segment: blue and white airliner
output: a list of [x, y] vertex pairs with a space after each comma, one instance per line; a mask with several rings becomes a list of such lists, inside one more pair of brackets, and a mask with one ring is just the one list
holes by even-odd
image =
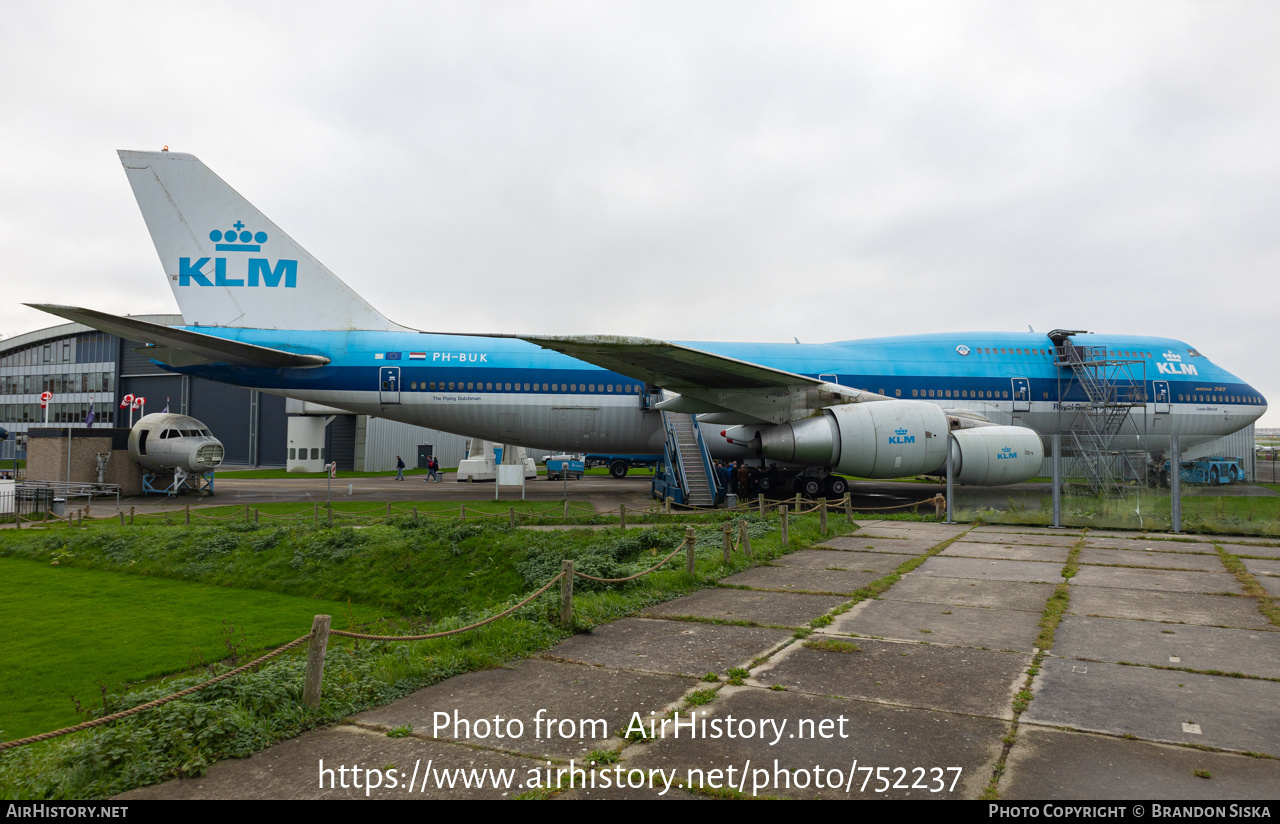
[[195, 157], [182, 153], [123, 151], [119, 154], [186, 325], [166, 327], [77, 307], [31, 304], [65, 318], [149, 345], [146, 353], [163, 368], [340, 409], [514, 445], [610, 454], [661, 454], [666, 437], [660, 411], [696, 414], [715, 455], [748, 456], [875, 479], [935, 472], [945, 464], [947, 433], [954, 435], [953, 457], [961, 483], [1010, 484], [1037, 475], [1045, 452], [1042, 437], [1062, 430], [1075, 408], [1092, 400], [1071, 360], [1123, 362], [1126, 376], [1113, 400], [1129, 402], [1127, 437], [1146, 442], [1116, 446], [1158, 453], [1168, 448], [1170, 434], [1187, 446], [1237, 431], [1263, 415], [1267, 403], [1258, 391], [1177, 339], [1064, 331], [945, 333], [812, 344], [677, 342], [618, 336], [484, 336], [434, 334], [400, 326], [378, 312]]

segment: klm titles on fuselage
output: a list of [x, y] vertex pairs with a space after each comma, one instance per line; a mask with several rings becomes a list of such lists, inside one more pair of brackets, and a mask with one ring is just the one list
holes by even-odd
[[907, 434], [908, 430], [904, 429], [895, 429], [895, 435], [890, 437], [887, 441], [891, 444], [907, 444], [916, 442], [914, 436]]
[[[193, 263], [190, 257], [181, 257], [179, 261], [179, 272], [177, 278], [180, 286], [196, 285], [201, 286], [254, 287], [259, 286], [297, 288], [297, 261], [280, 259], [274, 263], [264, 258], [248, 258], [244, 268], [233, 272], [237, 277], [230, 276], [228, 272], [228, 259], [224, 257], [212, 258], [214, 269], [210, 281], [210, 274], [204, 271], [212, 259], [208, 257], [197, 258]], [[215, 244], [215, 251], [236, 252], [259, 252], [268, 238], [267, 233], [261, 231], [253, 233], [245, 229], [242, 221], [237, 221], [231, 231], [212, 230], [208, 236]]]

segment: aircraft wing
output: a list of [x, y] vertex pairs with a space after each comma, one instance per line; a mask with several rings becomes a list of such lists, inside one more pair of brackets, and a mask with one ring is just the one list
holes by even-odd
[[26, 305], [117, 336], [125, 340], [136, 340], [155, 345], [142, 351], [153, 359], [171, 366], [187, 366], [204, 363], [229, 363], [234, 365], [263, 368], [312, 368], [330, 363], [329, 358], [317, 355], [296, 353], [242, 342], [77, 307], [39, 304]]
[[705, 410], [729, 410], [743, 423], [780, 423], [807, 417], [817, 409], [837, 404], [884, 399], [880, 395], [824, 382], [807, 376], [732, 358], [662, 340], [620, 336], [518, 336], [524, 340], [583, 361], [650, 383], [681, 396], [678, 400], [664, 401], [658, 408], [672, 407], [672, 411], [691, 411], [698, 408], [690, 399], [702, 402]]

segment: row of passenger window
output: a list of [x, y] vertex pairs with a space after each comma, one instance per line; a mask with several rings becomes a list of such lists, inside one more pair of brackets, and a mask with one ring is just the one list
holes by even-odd
[[[1007, 399], [1011, 396], [1008, 390], [1001, 391], [995, 390], [936, 390], [932, 389], [924, 390], [912, 389], [911, 398], [943, 398], [966, 399]], [[893, 392], [894, 397], [903, 397], [903, 390], [898, 389]], [[878, 394], [887, 395], [887, 391], [881, 387]], [[1044, 398], [1048, 400], [1048, 393], [1044, 392]]]
[[542, 392], [596, 393], [596, 391], [610, 393], [642, 393], [644, 385], [586, 384], [531, 383], [457, 382], [434, 381], [426, 382], [412, 381], [409, 385], [410, 391], [471, 391]]
[[1197, 402], [1227, 403], [1250, 404], [1259, 404], [1263, 402], [1261, 398], [1257, 396], [1224, 395], [1216, 394], [1178, 394], [1178, 401]]

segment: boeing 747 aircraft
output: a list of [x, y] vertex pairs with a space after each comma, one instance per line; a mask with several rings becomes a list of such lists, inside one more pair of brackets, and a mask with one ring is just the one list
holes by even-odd
[[1127, 362], [1130, 378], [1119, 387], [1139, 443], [1123, 445], [1160, 453], [1176, 433], [1185, 445], [1219, 437], [1251, 424], [1267, 410], [1261, 393], [1178, 339], [1056, 331], [1048, 334], [999, 332], [945, 333], [816, 344], [677, 342], [618, 336], [495, 336], [434, 334], [402, 326], [382, 315], [191, 154], [123, 150], [118, 152], [186, 324], [175, 329], [77, 307], [31, 304], [50, 313], [149, 345], [145, 353], [162, 368], [315, 403], [513, 445], [601, 453], [662, 453], [665, 440], [661, 411], [695, 414], [715, 454], [749, 456], [874, 479], [936, 472], [945, 464], [947, 435], [952, 432], [958, 481], [977, 484], [1011, 484], [1037, 475], [1045, 452], [1041, 437], [1059, 431], [1072, 407], [1090, 402], [1089, 363], [1102, 359]]

